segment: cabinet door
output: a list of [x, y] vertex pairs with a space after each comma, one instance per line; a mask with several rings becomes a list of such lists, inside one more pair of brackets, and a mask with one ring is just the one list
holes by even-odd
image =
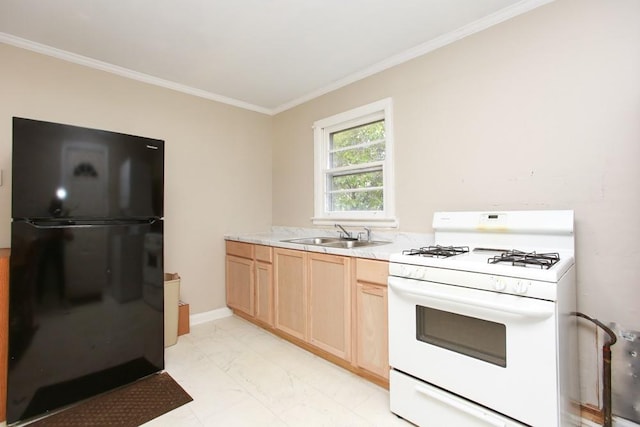
[[306, 307], [307, 303], [306, 290], [306, 252], [282, 249], [274, 249], [274, 288], [275, 308], [274, 327], [295, 337], [306, 340]]
[[226, 279], [227, 305], [232, 308], [243, 312], [251, 316], [254, 314], [254, 281], [253, 268], [254, 262], [250, 259], [227, 255], [226, 258]]
[[347, 257], [309, 253], [309, 260], [309, 342], [314, 345], [337, 356], [346, 360], [350, 360], [350, 326], [350, 274], [351, 259]]
[[357, 282], [356, 288], [356, 365], [386, 379], [389, 379], [388, 352], [388, 332], [387, 309], [387, 290], [386, 286], [375, 285], [361, 282]]
[[273, 327], [273, 287], [272, 274], [273, 270], [272, 265], [264, 262], [256, 261], [255, 265], [256, 269], [255, 296], [256, 300], [255, 305], [255, 318]]

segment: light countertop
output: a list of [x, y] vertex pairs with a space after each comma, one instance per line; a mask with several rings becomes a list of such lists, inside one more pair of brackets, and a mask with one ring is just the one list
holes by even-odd
[[371, 239], [377, 241], [388, 241], [388, 244], [377, 245], [348, 249], [302, 244], [284, 241], [292, 239], [310, 237], [338, 237], [337, 231], [323, 229], [284, 227], [274, 226], [271, 231], [265, 232], [237, 234], [225, 234], [225, 240], [236, 241], [269, 246], [346, 256], [384, 260], [388, 260], [390, 255], [405, 250], [433, 244], [433, 234], [393, 232], [379, 232], [372, 230]]

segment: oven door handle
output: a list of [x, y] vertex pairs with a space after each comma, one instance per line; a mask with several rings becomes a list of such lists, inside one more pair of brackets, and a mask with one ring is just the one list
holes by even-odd
[[389, 277], [388, 286], [399, 293], [411, 294], [419, 296], [438, 300], [443, 303], [452, 303], [464, 305], [471, 307], [486, 309], [501, 313], [507, 313], [524, 317], [529, 318], [542, 320], [550, 317], [554, 314], [553, 305], [549, 308], [529, 307], [525, 307], [489, 301], [484, 301], [472, 298], [422, 289], [416, 289], [399, 283], [394, 277]]
[[448, 396], [434, 390], [428, 389], [419, 385], [415, 385], [415, 391], [424, 395], [430, 398], [467, 414], [484, 422], [489, 425], [496, 427], [506, 427], [506, 423], [504, 421], [497, 419], [490, 414], [474, 407], [472, 407], [462, 402], [455, 400]]

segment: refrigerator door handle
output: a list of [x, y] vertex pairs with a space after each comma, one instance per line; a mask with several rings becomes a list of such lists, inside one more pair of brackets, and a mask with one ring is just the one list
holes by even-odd
[[118, 220], [63, 220], [45, 221], [26, 219], [23, 222], [35, 228], [40, 229], [74, 228], [82, 228], [96, 226], [119, 225], [150, 225], [155, 223], [159, 218], [148, 218], [146, 219]]

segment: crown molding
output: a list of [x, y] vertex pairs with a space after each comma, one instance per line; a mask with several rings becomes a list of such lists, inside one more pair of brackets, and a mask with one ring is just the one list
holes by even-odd
[[272, 115], [277, 114], [365, 78], [424, 55], [432, 51], [507, 20], [543, 5], [550, 3], [556, 0], [524, 0], [513, 5], [436, 38], [377, 63], [370, 67], [346, 77], [296, 99], [281, 105], [271, 110]]
[[1, 42], [49, 56], [135, 80], [244, 109], [272, 116], [288, 110], [311, 100], [388, 69], [426, 54], [432, 51], [536, 8], [549, 3], [555, 0], [523, 0], [517, 3], [430, 41], [405, 51], [332, 83], [293, 100], [273, 108], [267, 108], [163, 79], [66, 51], [1, 32], [0, 37]]
[[202, 98], [269, 115], [273, 115], [272, 110], [245, 102], [174, 82], [166, 80], [108, 63], [32, 41], [11, 35], [6, 33], [0, 32], [0, 42], [77, 64], [107, 72], [131, 79], [180, 92]]

